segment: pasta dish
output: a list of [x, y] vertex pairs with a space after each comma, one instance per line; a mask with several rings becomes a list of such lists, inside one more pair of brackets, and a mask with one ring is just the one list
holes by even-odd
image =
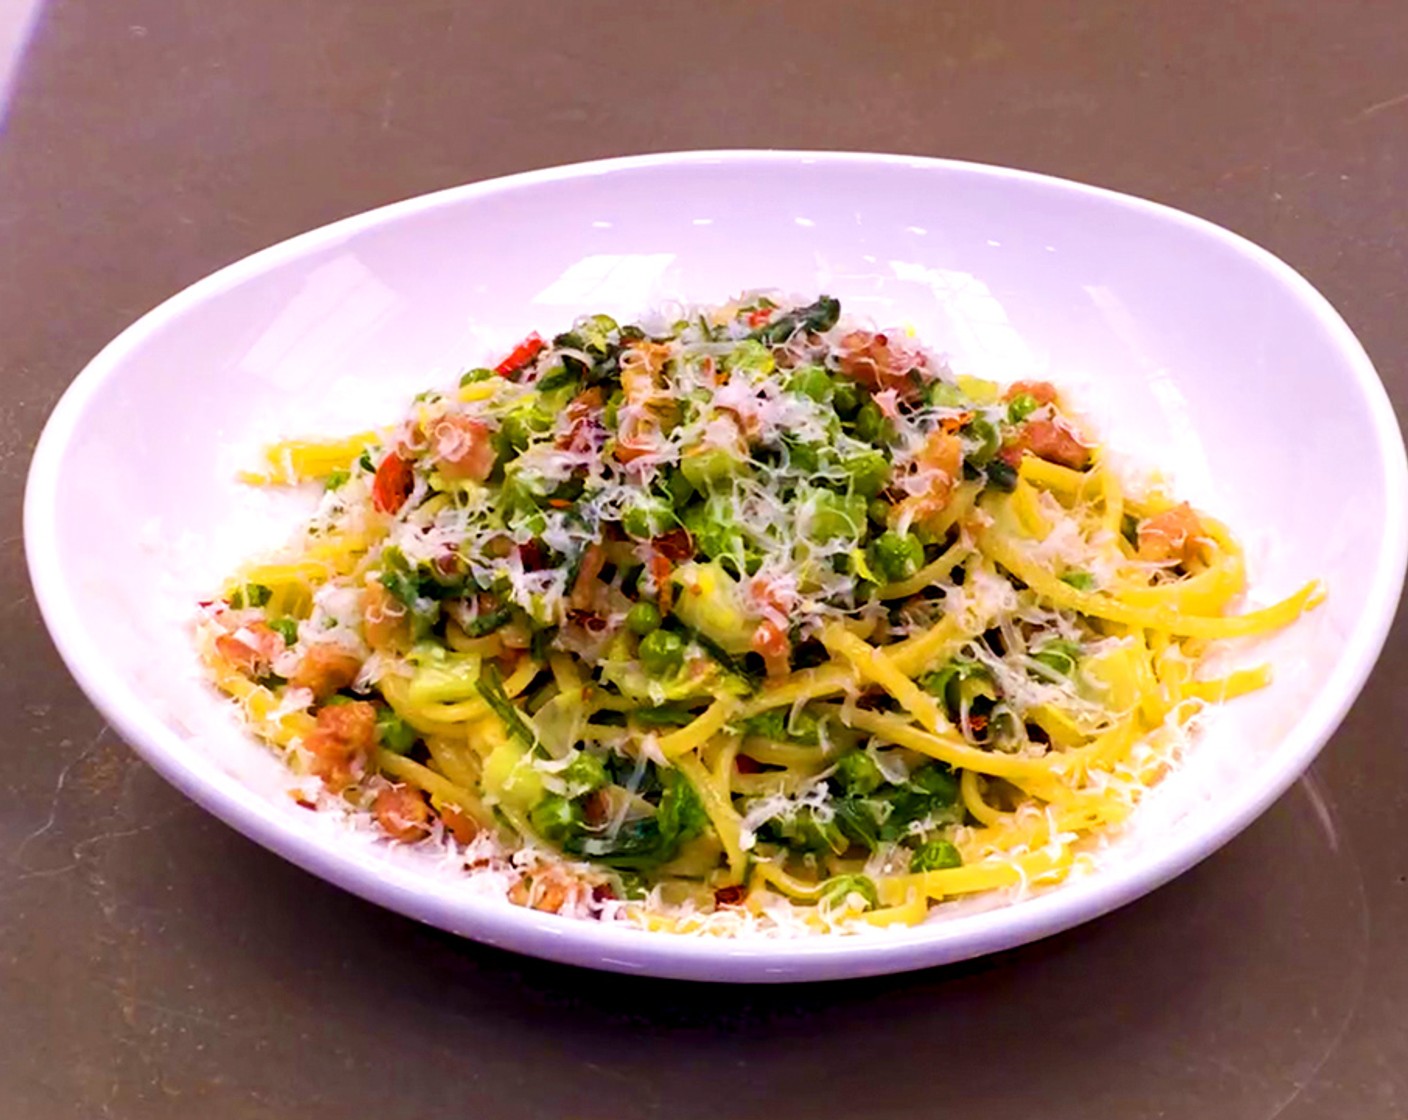
[[1240, 612], [1246, 562], [1229, 529], [1158, 487], [1131, 488], [1049, 382], [995, 383], [957, 375], [910, 335], [849, 320], [830, 296], [805, 304], [752, 295], [715, 308], [646, 316], [635, 326], [592, 314], [549, 340], [532, 334], [498, 363], [415, 399], [399, 424], [343, 439], [278, 443], [251, 483], [317, 486], [318, 508], [284, 552], [250, 561], [200, 612], [196, 640], [211, 675], [259, 737], [283, 753], [309, 806], [338, 808], [397, 843], [441, 850], [523, 906], [677, 932], [822, 931], [920, 923], [938, 904], [972, 894], [1056, 882], [1082, 867], [1180, 757], [1189, 723], [1203, 708], [1268, 684], [1269, 665], [1211, 673], [1217, 643], [1282, 629], [1320, 600], [1317, 583], [1265, 608]]

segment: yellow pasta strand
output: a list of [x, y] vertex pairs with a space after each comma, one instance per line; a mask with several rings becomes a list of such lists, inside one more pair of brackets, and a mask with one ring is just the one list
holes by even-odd
[[1269, 607], [1231, 617], [1202, 617], [1189, 615], [1164, 607], [1139, 608], [1128, 606], [1116, 599], [1099, 593], [1077, 591], [1028, 558], [1003, 533], [987, 530], [980, 535], [980, 549], [1055, 606], [1071, 609], [1088, 616], [1133, 626], [1164, 630], [1172, 634], [1210, 639], [1222, 639], [1257, 635], [1285, 627], [1323, 600], [1323, 590], [1319, 581], [1311, 581], [1294, 594]]
[[707, 740], [723, 729], [737, 709], [736, 701], [730, 697], [720, 697], [703, 714], [686, 726], [660, 738], [657, 746], [666, 759], [674, 759], [683, 753], [697, 749]]
[[378, 433], [369, 431], [336, 440], [289, 440], [276, 443], [265, 449], [264, 456], [268, 469], [265, 473], [242, 472], [239, 477], [244, 482], [255, 485], [291, 485], [306, 481], [325, 479], [336, 471], [349, 469], [367, 448], [380, 440]]
[[911, 890], [917, 890], [929, 898], [940, 899], [995, 889], [1048, 882], [1061, 877], [1070, 866], [1074, 854], [1067, 846], [1060, 846], [1056, 853], [1043, 850], [1000, 861], [996, 861], [882, 879], [878, 886], [882, 902], [896, 904], [904, 900]]
[[996, 824], [1005, 814], [993, 808], [984, 801], [980, 785], [982, 778], [976, 771], [963, 770], [960, 777], [960, 791], [963, 803], [971, 815], [983, 824], [988, 825]]
[[939, 707], [935, 698], [924, 692], [908, 677], [898, 669], [893, 660], [881, 650], [862, 641], [840, 627], [830, 626], [822, 632], [822, 642], [833, 655], [844, 657], [863, 679], [877, 684], [892, 696], [923, 726], [937, 736], [953, 730]]
[[674, 763], [695, 788], [724, 849], [729, 867], [728, 884], [741, 882], [746, 863], [746, 857], [741, 847], [741, 819], [735, 809], [727, 789], [716, 776], [709, 773], [696, 756], [685, 754], [675, 759]]

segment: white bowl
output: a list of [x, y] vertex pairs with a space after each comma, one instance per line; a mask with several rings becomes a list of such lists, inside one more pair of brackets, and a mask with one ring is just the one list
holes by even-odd
[[[1381, 649], [1402, 587], [1405, 552], [1405, 452], [1387, 397], [1359, 343], [1327, 302], [1283, 262], [1225, 230], [1150, 202], [1022, 172], [928, 159], [831, 153], [726, 152], [649, 156], [534, 172], [415, 198], [299, 236], [220, 271], [147, 314], [91, 361], [57, 406], [36, 449], [26, 494], [25, 538], [36, 595], [61, 655], [95, 705], [154, 768], [199, 803], [266, 847], [368, 899], [474, 939], [561, 961], [655, 975], [741, 981], [821, 979], [913, 969], [1002, 949], [1072, 926], [1139, 896], [1202, 859], [1254, 819], [1304, 770], [1346, 713]], [[1251, 546], [1253, 599], [1268, 601], [1317, 576], [1329, 583], [1328, 604], [1267, 646], [1279, 669], [1275, 685], [1226, 709], [1097, 872], [1001, 908], [944, 914], [918, 928], [862, 936], [780, 940], [689, 939], [544, 915], [487, 896], [468, 881], [292, 804], [283, 768], [233, 724], [227, 707], [201, 681], [182, 618], [244, 554], [280, 539], [298, 509], [240, 489], [231, 476], [261, 441], [280, 435], [345, 432], [395, 415], [411, 394], [501, 351], [530, 329], [558, 330], [583, 311], [630, 315], [671, 299], [712, 303], [759, 286], [840, 296], [847, 310], [913, 328], [962, 370], [1004, 378], [1043, 376], [1074, 387], [1108, 440], [1170, 470], [1185, 493], [1226, 518]]]

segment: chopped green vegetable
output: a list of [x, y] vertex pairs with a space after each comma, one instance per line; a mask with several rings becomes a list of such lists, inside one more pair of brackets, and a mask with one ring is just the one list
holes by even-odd
[[947, 839], [936, 839], [924, 843], [917, 848], [911, 858], [909, 870], [914, 873], [918, 873], [960, 867], [963, 863], [962, 857], [955, 845]]
[[477, 690], [491, 709], [500, 719], [509, 735], [530, 750], [538, 745], [536, 735], [504, 691], [503, 683], [497, 668], [491, 663], [484, 667], [476, 684]]
[[529, 821], [535, 832], [548, 842], [560, 845], [581, 831], [584, 821], [582, 806], [564, 797], [550, 794], [545, 797], [530, 811]]
[[835, 298], [823, 295], [812, 304], [779, 316], [753, 333], [754, 338], [769, 345], [775, 345], [785, 342], [800, 329], [821, 333], [829, 330], [836, 325], [840, 314], [840, 303]]
[[282, 637], [287, 646], [291, 646], [297, 643], [299, 639], [298, 620], [288, 617], [270, 620], [267, 625]]
[[792, 375], [787, 386], [790, 391], [810, 398], [820, 403], [826, 403], [832, 398], [834, 391], [832, 379], [822, 367], [814, 365], [799, 367]]
[[1046, 641], [1030, 655], [1033, 660], [1051, 669], [1060, 675], [1069, 677], [1074, 671], [1082, 653], [1079, 643], [1064, 639], [1057, 638]]
[[1011, 398], [1008, 404], [1008, 419], [1013, 423], [1018, 423], [1024, 420], [1041, 405], [1036, 398], [1028, 393], [1021, 393]]
[[864, 875], [852, 874], [833, 877], [822, 884], [818, 900], [820, 906], [830, 910], [839, 909], [849, 904], [853, 896], [858, 896], [864, 901], [861, 909], [866, 910], [878, 907], [879, 903], [878, 891], [872, 879]]
[[1080, 592], [1090, 592], [1096, 590], [1096, 581], [1094, 575], [1088, 571], [1072, 570], [1066, 572], [1059, 577], [1062, 581]]
[[272, 595], [271, 589], [264, 585], [256, 583], [247, 583], [236, 589], [232, 594], [229, 600], [230, 606], [234, 609], [256, 608], [265, 606], [269, 601]]

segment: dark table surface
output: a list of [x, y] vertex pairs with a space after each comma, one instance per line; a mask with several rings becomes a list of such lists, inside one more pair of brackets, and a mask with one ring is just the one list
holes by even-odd
[[833, 2], [670, 4], [421, 0], [48, 0], [18, 50], [0, 152], [0, 608], [5, 638], [0, 657], [0, 1115], [6, 1118], [631, 1117], [942, 1116], [1009, 1118], [1382, 1118], [1408, 1116], [1408, 692], [1408, 637], [1400, 624], [1363, 696], [1312, 772], [1237, 841], [1173, 884], [1109, 917], [1036, 945], [968, 965], [873, 981], [768, 990], [693, 986], [589, 974], [479, 948], [378, 910], [301, 873], [205, 815], [154, 775], [102, 723], [60, 665], [33, 607], [22, 556], [19, 503], [30, 450], [48, 410], [83, 364], [130, 320], [209, 271], [295, 232], [404, 196], [516, 170], [622, 153], [721, 146], [851, 148], [932, 154], [1015, 165], [1148, 196], [1223, 223], [1281, 254], [1331, 298], [1363, 340], [1400, 407], [1408, 397], [1408, 6], [1381, 2]]

